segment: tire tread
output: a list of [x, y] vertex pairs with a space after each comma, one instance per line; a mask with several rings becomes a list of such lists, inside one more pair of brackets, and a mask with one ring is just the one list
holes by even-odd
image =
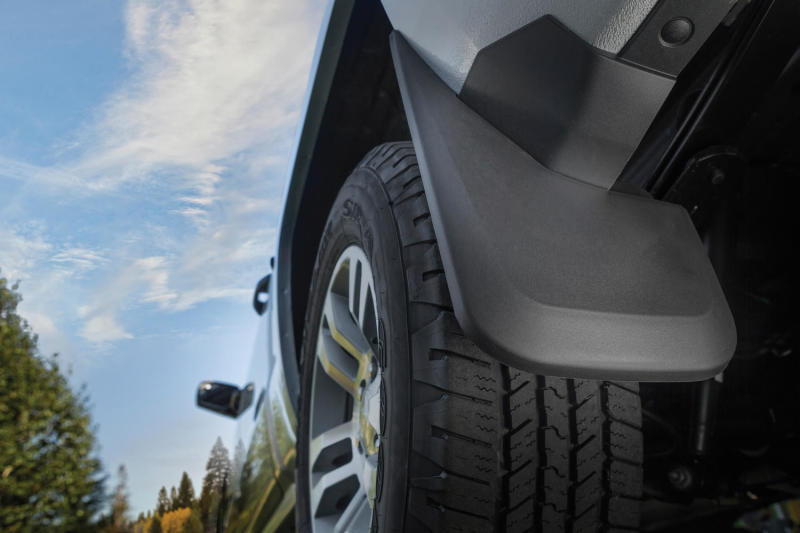
[[412, 366], [412, 434], [406, 529], [417, 531], [503, 531], [576, 532], [630, 530], [638, 527], [641, 494], [642, 436], [638, 384], [537, 376], [499, 363], [465, 337], [456, 320], [413, 146], [407, 141], [377, 146], [365, 156], [358, 167], [372, 172], [384, 185], [397, 226], [406, 273]]

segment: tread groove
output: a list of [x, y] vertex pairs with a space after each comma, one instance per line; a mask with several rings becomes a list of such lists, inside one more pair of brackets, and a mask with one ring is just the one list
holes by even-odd
[[493, 447], [491, 443], [470, 437], [442, 427], [435, 426], [431, 426], [431, 432], [434, 438], [440, 438], [446, 440], [451, 437], [484, 447], [489, 448]]
[[490, 368], [492, 363], [450, 350], [438, 348], [431, 348], [429, 351], [429, 360], [441, 360], [446, 359], [449, 357], [454, 357], [485, 368]]
[[487, 405], [492, 405], [491, 400], [487, 400], [480, 398], [464, 393], [428, 383], [419, 380], [414, 380], [418, 383], [421, 383], [438, 391], [442, 393], [447, 396], [450, 395], [470, 401], [475, 403]]

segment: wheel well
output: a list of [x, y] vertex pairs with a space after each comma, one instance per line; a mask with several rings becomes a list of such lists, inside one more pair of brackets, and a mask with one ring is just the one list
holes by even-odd
[[296, 219], [291, 248], [291, 302], [295, 353], [299, 356], [310, 284], [319, 243], [329, 211], [341, 186], [362, 157], [374, 146], [384, 142], [411, 139], [402, 105], [391, 56], [388, 37], [393, 28], [379, 2], [356, 1], [321, 122], [317, 141], [314, 147]]

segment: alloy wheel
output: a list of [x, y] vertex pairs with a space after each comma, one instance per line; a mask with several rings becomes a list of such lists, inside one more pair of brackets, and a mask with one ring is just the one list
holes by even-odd
[[369, 531], [371, 524], [377, 486], [380, 454], [381, 390], [381, 370], [377, 355], [378, 320], [373, 273], [368, 259], [360, 247], [351, 244], [338, 258], [328, 286], [317, 336], [310, 402], [309, 479], [312, 525], [314, 532]]

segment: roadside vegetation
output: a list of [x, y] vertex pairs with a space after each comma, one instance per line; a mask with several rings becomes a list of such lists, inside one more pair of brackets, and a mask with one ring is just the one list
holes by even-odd
[[91, 531], [97, 528], [95, 518], [104, 502], [104, 479], [101, 464], [97, 457], [96, 440], [87, 405], [88, 398], [84, 389], [73, 391], [59, 365], [57, 356], [43, 357], [38, 352], [37, 337], [26, 321], [17, 314], [17, 307], [21, 300], [16, 285], [9, 285], [5, 278], [0, 277], [0, 530], [8, 532], [54, 532]]
[[[218, 437], [208, 457], [200, 494], [196, 495], [192, 481], [186, 471], [169, 491], [163, 485], [156, 496], [154, 508], [131, 519], [126, 466], [118, 466], [115, 486], [110, 495], [105, 492], [107, 479], [97, 454], [96, 428], [92, 425], [85, 387], [74, 391], [59, 364], [57, 355], [46, 357], [39, 353], [37, 336], [25, 319], [16, 311], [22, 299], [17, 284], [11, 285], [0, 276], [0, 531], [12, 533], [78, 533], [214, 533], [222, 522], [226, 509], [223, 503], [237, 482], [232, 476], [232, 465], [228, 450]], [[233, 471], [239, 471], [245, 449], [240, 442], [236, 450]]]
[[231, 462], [228, 451], [218, 437], [210, 452], [200, 494], [197, 498], [194, 487], [188, 474], [184, 471], [177, 486], [172, 486], [169, 491], [162, 485], [157, 495], [154, 508], [138, 515], [134, 522], [127, 522], [127, 491], [125, 484], [126, 475], [122, 466], [118, 476], [120, 482], [114, 492], [111, 521], [118, 528], [107, 531], [117, 533], [214, 533], [221, 527], [225, 512], [224, 501], [226, 496], [230, 496], [231, 474]]

